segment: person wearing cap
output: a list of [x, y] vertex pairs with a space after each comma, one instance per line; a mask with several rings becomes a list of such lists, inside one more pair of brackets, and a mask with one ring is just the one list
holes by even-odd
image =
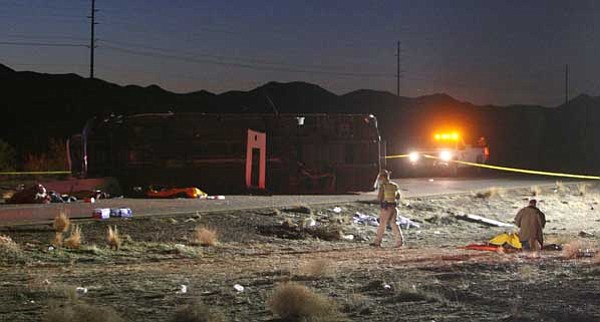
[[527, 207], [525, 207], [519, 210], [514, 220], [516, 225], [520, 228], [519, 232], [519, 236], [523, 249], [527, 251], [537, 251], [543, 249], [543, 228], [545, 227], [546, 221], [545, 214], [537, 208], [537, 202], [535, 199], [531, 199]]
[[378, 200], [380, 203], [381, 208], [380, 213], [379, 224], [375, 239], [371, 245], [371, 246], [380, 247], [383, 236], [388, 225], [391, 225], [392, 232], [396, 240], [396, 247], [401, 247], [404, 243], [404, 239], [401, 230], [396, 222], [397, 212], [397, 208], [401, 196], [398, 185], [390, 181], [390, 172], [386, 170], [382, 170], [378, 176], [379, 186]]

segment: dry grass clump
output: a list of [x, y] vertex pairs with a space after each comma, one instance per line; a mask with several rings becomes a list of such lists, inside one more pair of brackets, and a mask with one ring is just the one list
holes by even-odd
[[598, 254], [597, 247], [595, 244], [590, 241], [580, 240], [575, 240], [570, 242], [563, 245], [562, 256], [567, 259], [572, 259], [586, 257], [593, 257]]
[[353, 294], [348, 295], [344, 301], [343, 310], [345, 312], [356, 312], [360, 313], [369, 309], [371, 305], [369, 298], [361, 294], [355, 293], [351, 293]]
[[68, 229], [70, 225], [70, 220], [64, 211], [60, 211], [58, 215], [54, 218], [53, 227], [56, 233], [65, 233]]
[[340, 321], [341, 317], [336, 305], [332, 301], [321, 295], [313, 292], [305, 286], [296, 283], [288, 282], [277, 287], [267, 303], [268, 307], [274, 314], [287, 321]]
[[115, 224], [114, 229], [110, 226], [108, 227], [107, 236], [107, 244], [109, 245], [110, 249], [119, 250], [120, 247], [122, 242], [121, 238], [117, 229], [117, 227]]
[[424, 301], [432, 303], [436, 302], [445, 305], [449, 304], [449, 300], [441, 292], [432, 290], [427, 290], [419, 288], [414, 285], [409, 285], [402, 283], [396, 283], [393, 288], [394, 292], [394, 295], [388, 298], [385, 302], [390, 303], [412, 302], [419, 301]]
[[63, 234], [67, 231], [70, 226], [70, 220], [64, 211], [60, 211], [58, 215], [54, 219], [53, 223], [53, 227], [55, 231], [55, 236], [51, 244], [56, 247], [60, 247], [63, 246], [63, 241], [64, 239]]
[[530, 188], [530, 192], [531, 196], [536, 197], [536, 196], [540, 196], [542, 193], [542, 188], [536, 185]]
[[90, 322], [124, 322], [125, 320], [119, 316], [119, 314], [113, 309], [109, 307], [102, 307], [95, 305], [91, 305], [83, 303], [78, 303], [72, 304], [68, 304], [50, 309], [45, 315], [42, 320], [44, 322], [77, 322], [81, 321]]
[[585, 183], [578, 183], [576, 187], [577, 195], [582, 197], [586, 195], [588, 191], [589, 185]]
[[476, 192], [475, 195], [476, 198], [487, 199], [495, 197], [502, 197], [504, 193], [504, 189], [497, 187], [492, 187], [488, 189], [483, 191]]
[[72, 229], [71, 230], [70, 235], [65, 241], [64, 239], [64, 244], [67, 248], [72, 249], [77, 249], [81, 246], [82, 238], [82, 234], [81, 229], [78, 225], [74, 225]]
[[30, 259], [26, 257], [19, 246], [11, 237], [4, 235], [0, 235], [0, 265], [3, 264], [11, 265], [16, 264], [22, 264], [27, 263]]
[[17, 243], [10, 237], [5, 235], [0, 235], [0, 249], [3, 251], [19, 251], [19, 247]]
[[335, 276], [336, 270], [334, 261], [327, 259], [317, 259], [306, 263], [300, 267], [299, 271], [300, 275], [304, 276], [315, 277], [331, 277]]
[[216, 245], [218, 241], [217, 234], [216, 230], [213, 229], [200, 226], [196, 228], [195, 234], [195, 238], [198, 243], [202, 246], [214, 246]]
[[197, 302], [192, 304], [187, 305], [177, 308], [172, 322], [222, 322], [226, 321], [226, 320], [222, 313], [212, 310], [206, 305], [201, 302]]
[[63, 233], [61, 232], [57, 232], [55, 233], [55, 237], [53, 240], [51, 244], [55, 247], [62, 247], [63, 245]]
[[566, 192], [566, 186], [563, 181], [556, 181], [555, 186], [555, 191], [558, 192]]

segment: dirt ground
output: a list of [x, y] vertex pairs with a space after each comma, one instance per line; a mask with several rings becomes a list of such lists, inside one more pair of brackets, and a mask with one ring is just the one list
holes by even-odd
[[[206, 213], [168, 217], [72, 221], [83, 229], [84, 243], [79, 249], [49, 248], [55, 234], [51, 225], [0, 227], [0, 235], [7, 235], [18, 244], [18, 250], [2, 250], [0, 262], [0, 321], [38, 321], [43, 319], [49, 310], [75, 302], [114, 308], [126, 321], [172, 321], [177, 307], [201, 300], [211, 311], [221, 313], [227, 321], [282, 321], [269, 309], [267, 302], [279, 284], [295, 281], [328, 298], [346, 321], [600, 321], [600, 255], [593, 257], [599, 242], [600, 196], [597, 187], [572, 184], [559, 184], [555, 187], [508, 190], [494, 189], [467, 194], [407, 199], [399, 213], [421, 225], [404, 230], [406, 247], [395, 249], [389, 230], [380, 249], [368, 246], [377, 227], [354, 223], [352, 219], [356, 213], [377, 215], [377, 205], [370, 203], [340, 204], [336, 212], [332, 206], [309, 207], [300, 205], [289, 209], [270, 209], [213, 214]], [[545, 251], [538, 254], [487, 252], [466, 250], [458, 248], [473, 243], [483, 243], [499, 233], [514, 229], [492, 227], [459, 219], [455, 215], [473, 214], [510, 223], [518, 209], [524, 206], [534, 193], [547, 217], [546, 242], [563, 245], [567, 251]], [[218, 245], [204, 247], [195, 242], [194, 233], [198, 226], [214, 229], [218, 234]], [[124, 242], [119, 250], [110, 250], [105, 241], [108, 225], [117, 227]], [[244, 287], [241, 293], [234, 288], [236, 283]]]

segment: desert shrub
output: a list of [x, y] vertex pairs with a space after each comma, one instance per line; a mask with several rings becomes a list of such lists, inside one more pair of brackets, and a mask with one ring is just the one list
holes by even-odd
[[74, 225], [72, 229], [68, 238], [64, 240], [64, 245], [68, 248], [73, 249], [77, 249], [81, 246], [82, 236], [81, 229], [78, 225]]
[[304, 276], [317, 277], [331, 277], [335, 275], [335, 264], [332, 260], [328, 259], [317, 259], [306, 263], [300, 267], [300, 274]]
[[64, 240], [63, 233], [61, 232], [55, 232], [55, 236], [52, 242], [50, 243], [55, 247], [62, 247], [63, 245]]
[[274, 314], [287, 321], [340, 321], [341, 317], [336, 306], [332, 301], [321, 295], [313, 292], [305, 286], [295, 283], [290, 282], [278, 286], [268, 301], [267, 304], [269, 308]]
[[479, 191], [475, 193], [475, 197], [478, 198], [487, 199], [495, 197], [500, 197], [503, 195], [503, 191], [504, 192], [502, 188], [494, 187], [492, 187], [488, 189], [483, 191]]
[[107, 244], [109, 245], [110, 249], [119, 250], [120, 247], [122, 242], [116, 225], [113, 229], [110, 225], [107, 231]]
[[556, 192], [565, 192], [566, 190], [566, 186], [563, 181], [557, 181], [556, 180], [555, 187]]
[[51, 308], [43, 317], [42, 321], [47, 322], [124, 322], [125, 320], [113, 309], [109, 307], [104, 307], [95, 305], [91, 305], [83, 303], [69, 303], [62, 306]]
[[67, 231], [70, 225], [70, 220], [64, 211], [60, 211], [58, 215], [54, 218], [53, 227], [56, 233], [63, 233]]
[[361, 294], [354, 293], [347, 296], [344, 301], [343, 308], [343, 312], [360, 312], [366, 310], [368, 310], [371, 305], [371, 303], [367, 297]]
[[200, 226], [196, 228], [195, 233], [195, 238], [198, 243], [202, 246], [215, 246], [217, 243], [217, 232], [213, 229]]
[[540, 196], [542, 194], [542, 190], [539, 186], [535, 185], [537, 186], [532, 186], [530, 189], [530, 193], [532, 197]]
[[16, 154], [15, 149], [6, 142], [0, 139], [0, 172], [5, 171], [14, 171], [16, 163]]
[[197, 303], [190, 304], [177, 308], [174, 315], [173, 322], [221, 322], [226, 321], [225, 317], [221, 313], [217, 311], [211, 310], [208, 306], [201, 302], [195, 302]]
[[585, 196], [587, 193], [589, 186], [588, 184], [584, 183], [578, 183], [576, 187], [577, 195], [580, 196]]
[[22, 251], [17, 243], [13, 241], [11, 237], [4, 235], [0, 235], [0, 264], [6, 264], [8, 265], [25, 263], [26, 259]]

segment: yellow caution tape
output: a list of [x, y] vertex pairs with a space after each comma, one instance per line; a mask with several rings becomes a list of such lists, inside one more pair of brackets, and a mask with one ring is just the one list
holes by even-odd
[[[600, 180], [600, 176], [562, 173], [541, 171], [526, 169], [515, 168], [499, 166], [471, 162], [456, 160], [450, 160], [450, 162], [470, 166], [483, 168], [496, 170], [528, 174], [560, 177], [569, 178], [583, 179]], [[434, 159], [439, 159], [441, 158], [429, 155], [423, 155], [427, 158]]]
[[389, 159], [404, 158], [409, 157], [409, 154], [402, 154], [398, 155], [395, 155], [385, 156], [385, 159]]
[[67, 174], [71, 174], [71, 171], [28, 171], [24, 172], [0, 172], [0, 176], [3, 175], [52, 175]]

